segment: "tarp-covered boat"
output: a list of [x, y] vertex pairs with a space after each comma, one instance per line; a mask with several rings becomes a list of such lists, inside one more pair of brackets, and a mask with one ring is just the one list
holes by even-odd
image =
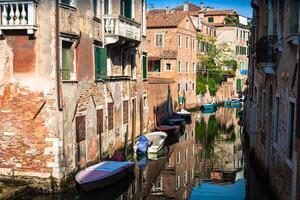
[[98, 188], [102, 188], [110, 185], [120, 180], [128, 174], [132, 173], [133, 171], [134, 163], [129, 161], [125, 162], [107, 161], [105, 161], [98, 164], [93, 165], [81, 171], [77, 174], [75, 178], [77, 183], [77, 186], [85, 191], [90, 191], [94, 190]]
[[140, 135], [142, 136], [139, 136], [138, 140], [134, 147], [134, 150], [138, 153], [139, 153], [143, 154], [147, 152], [148, 148], [151, 144], [151, 143], [148, 138], [144, 135]]

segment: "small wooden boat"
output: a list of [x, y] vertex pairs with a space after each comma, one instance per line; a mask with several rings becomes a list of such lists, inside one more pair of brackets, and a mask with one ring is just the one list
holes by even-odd
[[133, 172], [134, 163], [132, 162], [125, 162], [109, 161], [105, 161], [98, 164], [93, 165], [81, 171], [77, 174], [75, 178], [77, 183], [77, 187], [85, 191], [91, 191], [96, 189], [105, 187], [113, 184], [117, 182], [127, 175]]
[[158, 131], [162, 131], [167, 133], [168, 134], [172, 134], [181, 128], [180, 127], [179, 125], [174, 126], [164, 125], [158, 125], [160, 126], [155, 126], [155, 129]]
[[[144, 135], [148, 140], [150, 144], [150, 146], [148, 148], [148, 153], [156, 153], [160, 151], [163, 148], [164, 144], [165, 141], [168, 135], [164, 132], [158, 131], [156, 132], [152, 132]], [[138, 142], [137, 142], [134, 147], [134, 148], [135, 153], [138, 149]]]
[[217, 109], [217, 105], [214, 103], [210, 103], [212, 104], [202, 104], [200, 108], [201, 108], [202, 111], [209, 112], [215, 112]]

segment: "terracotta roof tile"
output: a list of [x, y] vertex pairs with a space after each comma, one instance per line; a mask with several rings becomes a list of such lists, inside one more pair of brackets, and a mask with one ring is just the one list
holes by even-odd
[[206, 10], [205, 15], [228, 15], [235, 14], [236, 12], [236, 11], [232, 9], [230, 10], [213, 10], [207, 11]]
[[164, 59], [176, 59], [177, 57], [178, 52], [177, 51], [165, 50], [166, 51], [162, 51], [160, 55], [161, 58]]
[[152, 10], [147, 13], [147, 27], [175, 27], [179, 25], [179, 24], [187, 14], [189, 12], [174, 12], [166, 13], [166, 11], [162, 12], [161, 10]]

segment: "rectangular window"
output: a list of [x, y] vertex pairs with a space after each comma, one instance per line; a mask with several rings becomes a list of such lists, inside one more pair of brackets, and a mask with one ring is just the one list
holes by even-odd
[[85, 115], [81, 116], [77, 116], [75, 121], [76, 127], [76, 142], [79, 143], [82, 141], [84, 141], [86, 138], [86, 128]]
[[136, 79], [136, 58], [135, 53], [131, 53], [130, 55], [130, 59], [131, 71], [131, 79]]
[[123, 124], [128, 124], [128, 120], [129, 122], [128, 117], [128, 104], [129, 104], [128, 100], [124, 101], [123, 102]]
[[93, 9], [93, 13], [94, 17], [100, 18], [98, 17], [100, 17], [99, 10], [99, 0], [92, 0], [93, 6], [92, 5]]
[[246, 33], [247, 32], [243, 31], [243, 39], [246, 39]]
[[96, 80], [101, 79], [106, 79], [107, 77], [107, 49], [105, 48], [100, 48], [96, 46], [94, 48], [94, 56], [95, 74], [95, 78]]
[[178, 35], [178, 46], [181, 47], [182, 47], [182, 35]]
[[298, 0], [293, 0], [291, 1], [290, 2], [290, 10], [289, 23], [290, 33], [299, 33], [299, 17], [300, 1]]
[[156, 33], [155, 36], [155, 47], [163, 47], [163, 41], [164, 43], [163, 38], [163, 34], [161, 33]]
[[240, 53], [240, 49], [239, 46], [236, 46], [236, 54], [239, 54]]
[[181, 72], [181, 61], [178, 61], [178, 72]]
[[288, 147], [287, 151], [287, 155], [288, 159], [292, 160], [293, 159], [293, 155], [294, 147], [293, 149], [294, 143], [294, 122], [295, 108], [295, 104], [291, 102], [289, 104], [289, 110], [288, 115], [289, 113], [288, 120], [288, 130], [287, 147]]
[[186, 37], [186, 49], [189, 49], [189, 37]]
[[208, 20], [209, 23], [213, 23], [214, 22], [214, 18], [213, 17], [209, 17]]
[[178, 90], [176, 91], [180, 92], [181, 90], [181, 85], [182, 84], [178, 83]]
[[192, 90], [195, 91], [195, 83], [192, 83]]
[[60, 0], [60, 3], [70, 6], [75, 6], [75, 0]]
[[143, 73], [143, 78], [144, 80], [147, 79], [147, 53], [144, 52], [142, 58]]
[[97, 134], [99, 134], [103, 133], [103, 129], [104, 131], [103, 126], [103, 109], [99, 109], [98, 111], [97, 109]]
[[274, 130], [273, 136], [274, 138], [273, 139], [276, 144], [278, 142], [279, 126], [280, 112], [279, 108], [280, 110], [279, 105], [280, 107], [280, 101], [279, 97], [276, 97], [275, 100], [275, 108], [274, 123], [274, 128], [273, 132]]
[[73, 50], [72, 45], [73, 43], [65, 41], [62, 41], [62, 58], [61, 56], [62, 64], [62, 80], [71, 80], [71, 73], [73, 72], [74, 68], [73, 64], [74, 54], [74, 48]]
[[147, 109], [148, 105], [147, 96], [143, 96], [143, 105], [144, 109]]
[[240, 30], [240, 37], [242, 40], [242, 36], [243, 32], [244, 31]]
[[185, 86], [187, 87], [185, 87], [185, 91], [188, 91], [188, 84], [187, 82]]
[[192, 44], [192, 49], [195, 50], [195, 44], [196, 40], [194, 38]]
[[108, 130], [112, 130], [114, 127], [114, 123], [113, 119], [114, 121], [114, 114], [113, 116], [114, 112], [113, 114], [114, 107], [113, 109], [113, 103], [108, 103], [107, 107], [108, 105]]
[[122, 15], [130, 19], [132, 19], [133, 15], [132, 10], [132, 2], [133, 4], [132, 0], [121, 0], [121, 15]]
[[104, 14], [109, 14], [109, 8], [110, 4], [109, 6], [109, 0], [104, 0]]
[[193, 73], [196, 73], [196, 66], [194, 62], [192, 65], [193, 69]]
[[165, 68], [166, 71], [170, 71], [171, 69], [171, 64], [170, 63], [166, 63]]
[[187, 61], [185, 67], [185, 72], [188, 73], [189, 71], [189, 63]]
[[236, 34], [236, 38], [240, 37], [239, 36], [239, 29], [237, 29]]

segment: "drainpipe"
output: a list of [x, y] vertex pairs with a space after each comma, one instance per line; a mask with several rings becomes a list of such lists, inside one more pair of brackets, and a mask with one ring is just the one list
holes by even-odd
[[56, 63], [56, 74], [57, 98], [57, 106], [59, 111], [62, 111], [63, 109], [61, 99], [61, 91], [60, 74], [60, 53], [59, 48], [60, 44], [59, 39], [60, 41], [59, 34], [59, 0], [56, 0], [55, 3], [55, 35], [56, 39], [55, 43]]

